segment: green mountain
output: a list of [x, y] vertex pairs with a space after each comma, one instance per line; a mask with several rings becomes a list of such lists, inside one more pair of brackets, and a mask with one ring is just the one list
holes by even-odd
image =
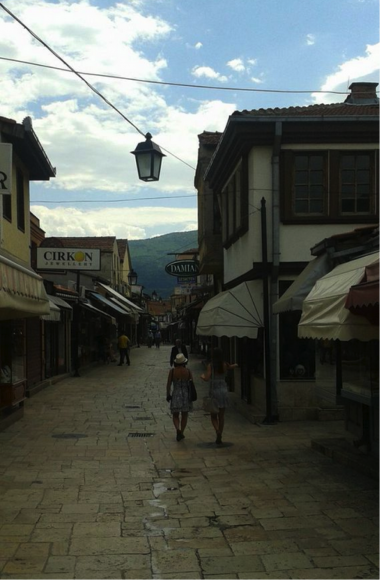
[[158, 296], [165, 299], [170, 297], [177, 280], [176, 277], [170, 275], [165, 272], [165, 266], [175, 259], [175, 254], [179, 254], [187, 250], [197, 248], [198, 246], [198, 234], [197, 230], [186, 232], [180, 232], [167, 234], [144, 240], [129, 240], [128, 242], [133, 269], [138, 273], [138, 284], [144, 285], [144, 292], [150, 294], [155, 290]]

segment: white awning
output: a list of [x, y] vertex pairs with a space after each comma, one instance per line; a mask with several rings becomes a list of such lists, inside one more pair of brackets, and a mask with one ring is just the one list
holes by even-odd
[[207, 302], [200, 312], [196, 332], [199, 336], [217, 336], [257, 338], [257, 332], [258, 328], [263, 326], [262, 317], [262, 280], [255, 280], [243, 283], [230, 290], [218, 294]]
[[116, 319], [110, 315], [99, 309], [98, 309], [88, 302], [87, 303], [81, 302], [80, 303], [79, 302], [80, 306], [81, 307], [93, 313], [101, 316], [107, 319], [110, 323], [111, 324], [116, 325]]
[[60, 322], [61, 318], [60, 314], [61, 314], [60, 308], [50, 299], [51, 297], [49, 296], [49, 301], [50, 313], [41, 316], [41, 319], [52, 322]]
[[0, 254], [0, 320], [5, 320], [46, 315], [50, 315], [50, 309], [49, 300], [43, 284], [42, 278], [33, 271], [27, 267], [22, 266]]
[[128, 307], [133, 308], [137, 311], [142, 311], [142, 309], [129, 300], [123, 296], [118, 292], [111, 287], [107, 285], [97, 282], [98, 285], [105, 289], [108, 293], [112, 295], [119, 300]]
[[293, 283], [279, 299], [274, 303], [272, 311], [274, 315], [282, 312], [289, 311], [302, 310], [303, 301], [310, 292], [317, 281], [329, 271], [329, 259], [327, 254], [323, 254], [309, 262], [309, 263], [299, 275]]
[[52, 302], [59, 307], [65, 309], [72, 311], [72, 306], [65, 301], [61, 298], [57, 296], [53, 295], [48, 295], [50, 301]]
[[346, 298], [351, 287], [361, 281], [365, 273], [365, 267], [378, 261], [378, 253], [374, 253], [340, 265], [324, 276], [318, 281], [304, 301], [301, 319], [297, 329], [299, 338], [338, 339], [344, 341], [355, 339], [366, 341], [379, 338], [379, 330], [377, 326], [372, 325], [365, 317], [354, 315], [345, 307]]

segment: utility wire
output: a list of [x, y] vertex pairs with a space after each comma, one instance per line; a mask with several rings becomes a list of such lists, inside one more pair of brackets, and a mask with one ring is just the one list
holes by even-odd
[[27, 61], [0, 56], [0, 60], [9, 61], [27, 65], [51, 69], [63, 72], [73, 72], [78, 75], [89, 76], [95, 76], [105, 78], [130, 81], [142, 83], [161, 85], [167, 86], [182, 87], [200, 89], [245, 92], [275, 93], [292, 94], [308, 94], [315, 93], [328, 94], [347, 95], [350, 93], [346, 91], [312, 90], [297, 90], [275, 89], [263, 89], [243, 87], [230, 87], [210, 85], [204, 85], [162, 81], [144, 79], [99, 73], [94, 73], [69, 70], [63, 68]]
[[[146, 135], [129, 119], [114, 105], [101, 93], [92, 85], [57, 53], [46, 43], [0, 2], [0, 6], [6, 12], [24, 28], [39, 42], [46, 48], [68, 68], [73, 73], [80, 79], [96, 94], [109, 106], [113, 109], [140, 134], [145, 137]], [[167, 153], [183, 163], [195, 171], [195, 168], [177, 156], [166, 149], [161, 147]]]

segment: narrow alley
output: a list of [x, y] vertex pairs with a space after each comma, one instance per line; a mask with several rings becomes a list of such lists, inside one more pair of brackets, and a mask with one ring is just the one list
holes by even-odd
[[232, 409], [226, 410], [225, 444], [217, 447], [209, 416], [202, 411], [202, 398], [207, 392], [207, 385], [198, 378], [203, 370], [200, 357], [192, 355], [189, 364], [195, 379], [198, 397], [183, 440], [177, 443], [166, 397], [166, 382], [169, 369], [170, 346], [157, 349], [144, 346], [131, 350], [131, 367], [112, 364], [97, 367], [79, 377], [68, 378], [40, 392], [26, 402], [24, 418], [0, 433], [0, 578], [133, 578], [138, 579], [199, 578], [378, 578], [378, 482], [332, 461], [311, 448], [310, 441], [313, 437], [335, 435], [342, 425], [335, 422], [300, 422], [263, 426], [250, 423]]

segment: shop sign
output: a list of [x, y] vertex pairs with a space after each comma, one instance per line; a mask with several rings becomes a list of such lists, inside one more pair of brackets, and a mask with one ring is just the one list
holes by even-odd
[[196, 277], [190, 278], [192, 277], [188, 277], [182, 278], [184, 277], [178, 277], [177, 280], [177, 284], [180, 286], [187, 286], [192, 285], [192, 286], [196, 285]]
[[12, 144], [2, 143], [0, 145], [0, 195], [5, 194], [10, 195], [12, 191], [12, 185], [11, 181], [12, 177]]
[[57, 248], [41, 247], [37, 249], [37, 270], [89, 270], [93, 271], [100, 270], [100, 249], [70, 248]]
[[199, 271], [199, 262], [195, 260], [178, 260], [170, 263], [165, 266], [165, 271], [170, 275], [182, 278], [193, 278], [198, 275]]

